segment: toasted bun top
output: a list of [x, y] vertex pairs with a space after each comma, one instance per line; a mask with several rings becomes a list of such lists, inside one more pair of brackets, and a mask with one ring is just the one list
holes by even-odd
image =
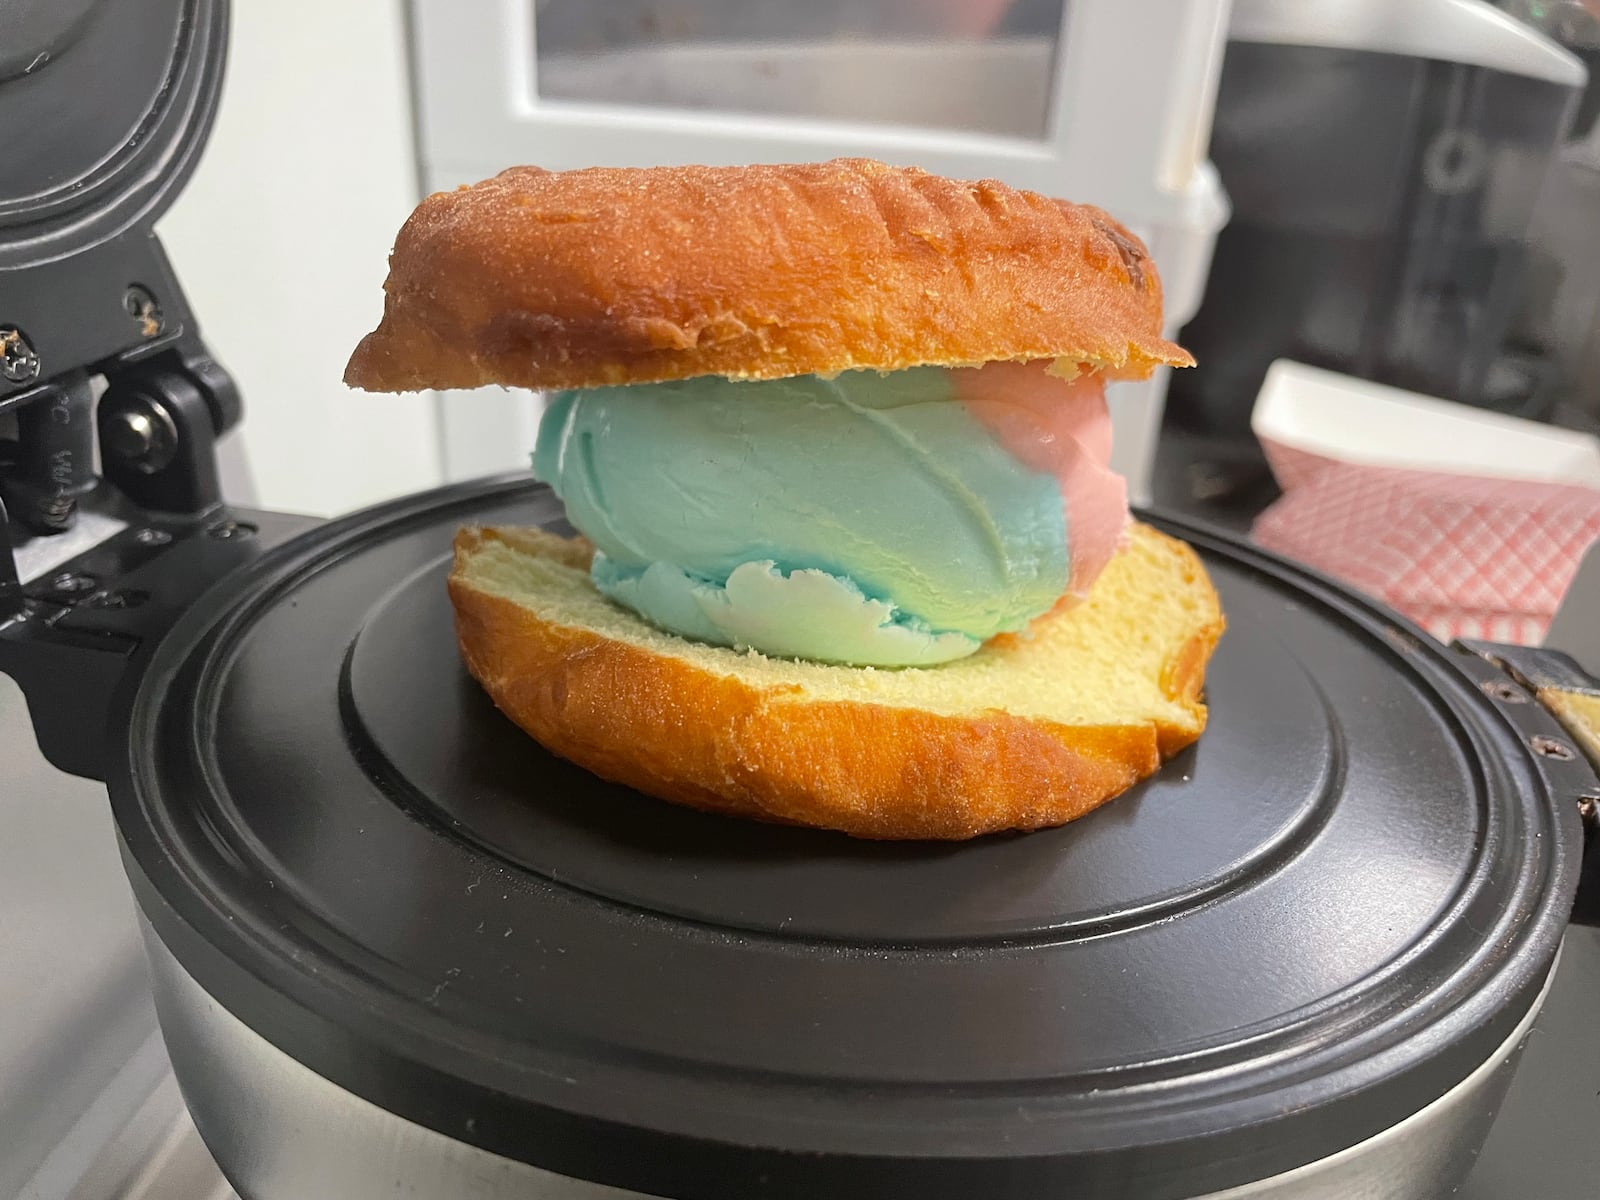
[[1013, 360], [1058, 359], [1120, 376], [1142, 377], [1159, 363], [1191, 365], [1190, 355], [1161, 337], [1162, 288], [1145, 248], [1107, 213], [988, 181], [964, 182], [861, 158], [814, 164], [719, 167], [599, 168], [555, 173], [532, 167], [514, 167], [480, 184], [427, 197], [403, 226], [391, 257], [383, 321], [357, 346], [344, 375], [349, 385], [378, 392], [502, 385], [546, 389], [651, 382], [713, 374], [745, 379]]

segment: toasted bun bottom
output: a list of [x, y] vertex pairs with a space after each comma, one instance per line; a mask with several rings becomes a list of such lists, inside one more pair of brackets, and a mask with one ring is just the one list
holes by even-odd
[[997, 639], [966, 660], [937, 667], [886, 671], [789, 661], [689, 642], [657, 630], [602, 598], [588, 580], [589, 545], [534, 530], [468, 528], [459, 533], [449, 586], [463, 661], [503, 712], [548, 749], [604, 778], [694, 808], [881, 839], [963, 839], [1000, 830], [1030, 830], [1071, 821], [1126, 790], [1200, 735], [1207, 717], [1200, 696], [1206, 664], [1224, 626], [1217, 597], [1197, 556], [1187, 545], [1140, 525], [1082, 603], [1042, 618], [1027, 634]]

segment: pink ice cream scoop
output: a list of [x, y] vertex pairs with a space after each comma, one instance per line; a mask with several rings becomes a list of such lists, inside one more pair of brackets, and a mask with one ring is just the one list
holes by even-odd
[[1102, 380], [1096, 375], [1067, 380], [1049, 373], [1046, 361], [1019, 363], [992, 362], [979, 368], [950, 370], [949, 375], [958, 398], [1013, 456], [1029, 468], [1054, 476], [1060, 489], [1064, 507], [1070, 565], [1067, 597], [1082, 598], [1124, 541], [1129, 518], [1125, 480], [1109, 468], [1112, 440], [1112, 426]]

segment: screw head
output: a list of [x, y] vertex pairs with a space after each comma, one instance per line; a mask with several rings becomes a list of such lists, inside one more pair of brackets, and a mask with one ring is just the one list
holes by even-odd
[[170, 417], [147, 398], [136, 395], [122, 407], [104, 417], [102, 423], [102, 446], [105, 452], [143, 474], [155, 474], [171, 463], [177, 451], [177, 431]]
[[136, 608], [148, 601], [149, 593], [137, 590], [112, 590], [92, 596], [87, 602], [89, 607], [98, 609], [115, 611]]
[[38, 378], [41, 372], [41, 363], [31, 344], [16, 327], [0, 326], [0, 376], [13, 383], [26, 383]]
[[1489, 696], [1504, 703], [1513, 704], [1526, 703], [1528, 699], [1526, 693], [1512, 683], [1502, 680], [1487, 680], [1481, 686], [1483, 691]]
[[97, 586], [97, 582], [92, 576], [70, 572], [61, 572], [52, 578], [50, 586], [53, 592], [63, 595], [78, 595], [94, 590]]
[[1535, 735], [1529, 740], [1533, 750], [1540, 755], [1560, 761], [1571, 761], [1577, 757], [1576, 751], [1563, 741], [1544, 735]]
[[112, 450], [121, 458], [134, 459], [146, 455], [154, 445], [157, 434], [155, 423], [148, 413], [136, 411], [118, 414], [112, 425]]
[[169, 544], [173, 540], [171, 534], [166, 531], [154, 528], [144, 528], [137, 531], [134, 538], [138, 544], [146, 546], [160, 546]]
[[134, 284], [129, 286], [124, 295], [124, 309], [140, 326], [142, 336], [149, 338], [156, 337], [165, 330], [164, 314], [154, 296], [142, 285]]
[[207, 530], [210, 536], [222, 540], [228, 540], [252, 536], [257, 531], [257, 527], [249, 523], [227, 520]]

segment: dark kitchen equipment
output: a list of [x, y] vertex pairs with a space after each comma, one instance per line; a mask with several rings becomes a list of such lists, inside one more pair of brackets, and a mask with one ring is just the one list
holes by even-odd
[[1553, 363], [1523, 353], [1511, 333], [1535, 266], [1529, 235], [1541, 187], [1587, 75], [1577, 58], [1482, 0], [1237, 0], [1220, 82], [1210, 151], [1233, 205], [1230, 223], [1219, 236], [1201, 310], [1179, 336], [1201, 364], [1171, 380], [1170, 421], [1194, 433], [1250, 444], [1250, 407], [1272, 360], [1285, 358], [1453, 400], [1533, 416]]
[[[522, 477], [449, 488], [322, 525], [226, 508], [216, 497], [211, 442], [238, 412], [148, 231], [158, 201], [118, 225], [115, 188], [70, 216], [67, 175], [51, 219], [83, 236], [44, 252], [35, 179], [0, 195], [0, 316], [28, 345], [22, 381], [0, 386], [0, 409], [95, 411], [104, 474], [38, 471], [46, 420], [21, 420], [8, 462], [0, 668], [23, 685], [44, 752], [58, 767], [108, 782], [129, 879], [142, 914], [162, 1029], [195, 1124], [244, 1200], [394, 1196], [911, 1196], [1433, 1196], [1464, 1175], [1493, 1118], [1551, 975], [1579, 881], [1596, 775], [1533, 691], [1594, 686], [1559, 656], [1433, 643], [1388, 612], [1228, 536], [1154, 516], [1204, 555], [1232, 621], [1208, 680], [1211, 730], [1149, 783], [1065, 829], [958, 845], [877, 844], [696, 814], [627, 792], [550, 757], [498, 715], [457, 662], [443, 583], [453, 530], [466, 521], [563, 523], [553, 495]], [[149, 1], [141, 15], [166, 30], [164, 70], [139, 75], [153, 106], [188, 105], [191, 146], [203, 135], [221, 57], [222, 0]], [[21, 82], [36, 87], [131, 5], [85, 6], [73, 43]]]
[[1522, 20], [1533, 25], [1582, 60], [1590, 75], [1563, 145], [1547, 177], [1532, 221], [1530, 279], [1512, 335], [1524, 346], [1551, 358], [1558, 368], [1549, 385], [1549, 420], [1600, 432], [1600, 260], [1592, 252], [1600, 222], [1600, 46], [1600, 4], [1586, 0], [1501, 0], [1502, 6]]

